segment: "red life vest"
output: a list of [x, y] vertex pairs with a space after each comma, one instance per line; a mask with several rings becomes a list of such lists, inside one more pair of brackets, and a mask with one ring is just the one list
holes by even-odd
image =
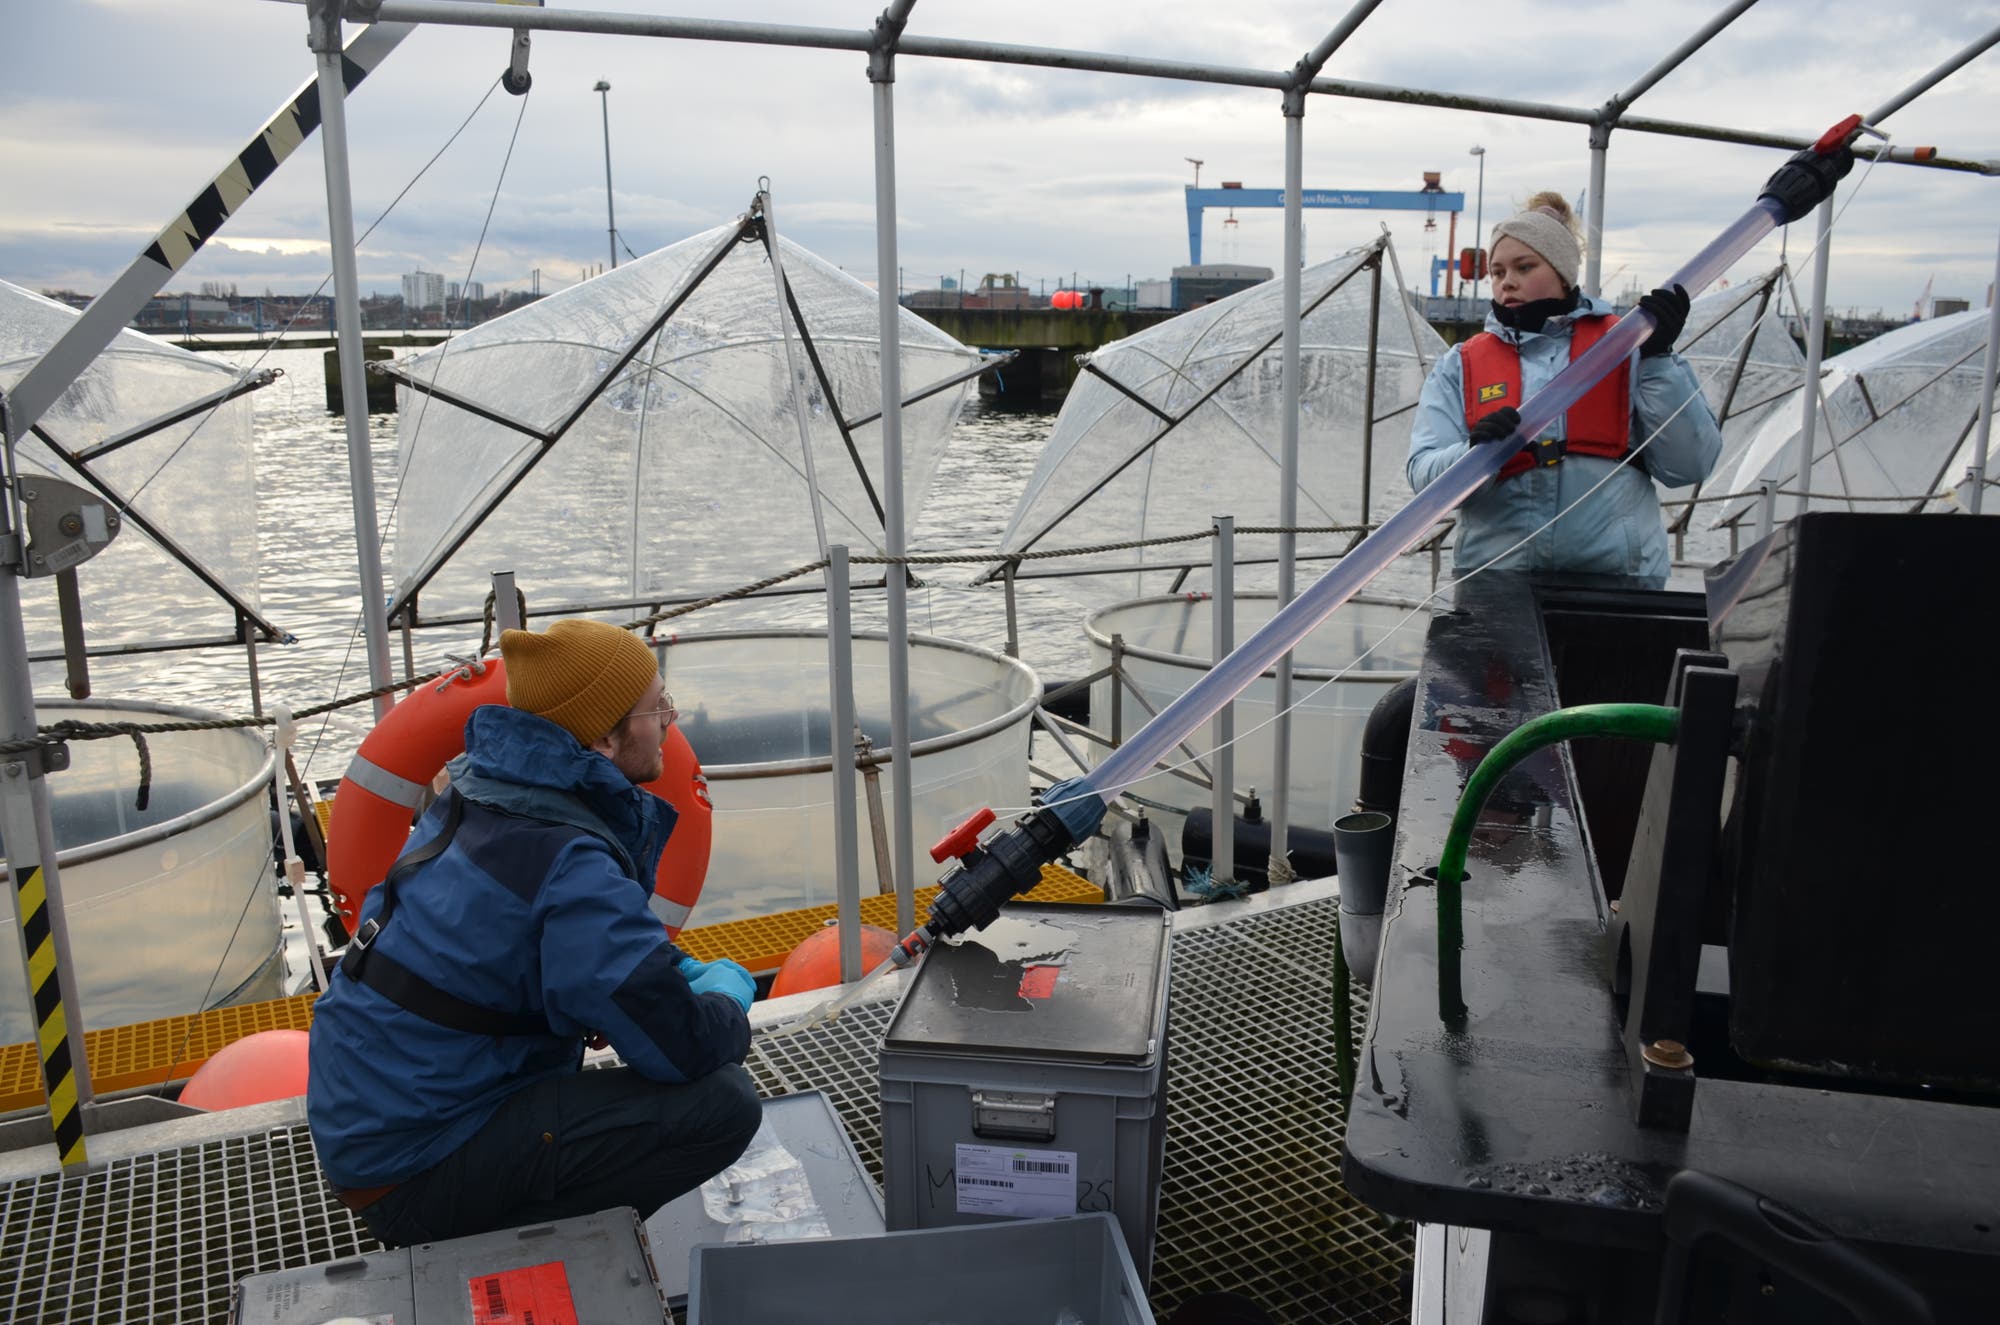
[[[1629, 372], [1619, 369], [1605, 376], [1566, 412], [1566, 451], [1621, 460], [1629, 450], [1631, 410]], [[1521, 364], [1517, 345], [1483, 330], [1460, 345], [1465, 411], [1468, 428], [1487, 413], [1506, 406], [1520, 407], [1522, 400]], [[1572, 363], [1602, 337], [1617, 319], [1610, 315], [1590, 315], [1573, 321], [1570, 339], [1570, 359]], [[1534, 460], [1527, 453], [1516, 453], [1498, 472], [1502, 480], [1534, 468]]]

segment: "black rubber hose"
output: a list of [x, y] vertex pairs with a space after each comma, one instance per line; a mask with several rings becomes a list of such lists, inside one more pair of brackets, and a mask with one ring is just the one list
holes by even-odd
[[1361, 775], [1355, 809], [1363, 811], [1376, 811], [1397, 817], [1416, 693], [1416, 678], [1410, 677], [1392, 687], [1374, 706], [1365, 725], [1361, 749]]

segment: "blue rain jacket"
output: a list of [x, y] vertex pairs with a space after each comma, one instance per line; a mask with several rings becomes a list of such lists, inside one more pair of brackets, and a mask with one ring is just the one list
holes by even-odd
[[[452, 995], [497, 1010], [546, 1016], [550, 1036], [473, 1036], [427, 1021], [337, 971], [316, 1006], [310, 1046], [308, 1103], [311, 1132], [324, 1172], [337, 1187], [360, 1188], [400, 1182], [426, 1171], [467, 1141], [511, 1093], [541, 1078], [579, 1071], [582, 1035], [602, 1032], [630, 1067], [650, 1080], [693, 1080], [746, 1055], [750, 1034], [745, 1012], [724, 993], [696, 994], [677, 968], [683, 958], [648, 907], [651, 883], [676, 812], [550, 721], [503, 706], [476, 708], [466, 727], [467, 752], [449, 765], [454, 788], [467, 802], [450, 847], [397, 884], [397, 904], [375, 941], [379, 950]], [[442, 827], [442, 801], [421, 819], [405, 852], [429, 841]], [[383, 889], [368, 895], [360, 921], [379, 917]]]
[[[1634, 360], [1632, 447], [1661, 429], [1634, 464], [1572, 453], [1556, 466], [1536, 468], [1478, 489], [1460, 509], [1453, 571], [1462, 574], [1476, 569], [1533, 533], [1611, 473], [1610, 481], [1531, 542], [1500, 561], [1495, 568], [1536, 572], [1591, 572], [1641, 577], [1663, 585], [1671, 561], [1654, 479], [1670, 489], [1706, 480], [1719, 458], [1723, 437], [1693, 371], [1682, 357], [1673, 354]], [[1413, 489], [1421, 490], [1470, 450], [1460, 351], [1455, 345], [1439, 359], [1421, 391], [1406, 471]], [[1515, 344], [1521, 360], [1523, 398], [1531, 398], [1569, 364], [1572, 315], [1551, 317], [1540, 332], [1523, 333], [1502, 324], [1489, 312], [1484, 329]], [[1611, 306], [1585, 296], [1577, 314], [1610, 313]], [[1558, 417], [1544, 435], [1563, 437], [1567, 419]]]

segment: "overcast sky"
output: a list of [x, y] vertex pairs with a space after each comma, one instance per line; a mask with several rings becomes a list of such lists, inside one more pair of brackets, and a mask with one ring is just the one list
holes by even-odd
[[[607, 78], [618, 229], [640, 254], [736, 216], [768, 174], [782, 232], [866, 280], [876, 276], [870, 91], [860, 53], [549, 33], [533, 37], [533, 92], [523, 100], [497, 92], [359, 254], [363, 289], [391, 290], [412, 269], [518, 288], [539, 267], [545, 292], [606, 261], [603, 129], [594, 81]], [[901, 262], [905, 287], [934, 287], [943, 274], [1021, 271], [1028, 281], [1162, 277], [1188, 257], [1183, 191], [1201, 157], [1203, 184], [1283, 185], [1283, 123], [1277, 92], [904, 57], [896, 87]], [[0, 277], [32, 287], [100, 291], [313, 72], [303, 7], [261, 0], [10, 0], [0, 50]], [[1997, 6], [1953, 0], [1763, 0], [1638, 103], [1638, 114], [1812, 136], [1849, 111], [1868, 112], [1994, 27]], [[1330, 77], [1591, 108], [1626, 87], [1723, 8], [1722, 0], [1387, 0], [1326, 67]], [[1304, 122], [1308, 188], [1415, 189], [1428, 169], [1468, 196], [1458, 240], [1465, 245], [1479, 180], [1471, 145], [1487, 148], [1483, 206], [1488, 225], [1543, 187], [1575, 196], [1589, 179], [1586, 130], [1522, 119], [1314, 96]], [[911, 32], [1276, 69], [1287, 68], [1339, 21], [1347, 6], [1279, 0], [920, 0]], [[1924, 289], [1984, 304], [2000, 228], [2000, 178], [1886, 166], [1851, 175], [1831, 257], [1831, 304], [1907, 314]], [[1607, 290], [1655, 282], [1743, 212], [1780, 153], [1618, 132], [1610, 152], [1604, 268]], [[410, 182], [490, 88], [508, 58], [505, 32], [446, 27], [414, 33], [349, 100], [355, 214], [364, 227]], [[327, 271], [323, 165], [315, 135], [172, 283], [233, 282], [245, 293], [309, 291]], [[1899, 141], [1975, 158], [2000, 157], [2000, 49], [1993, 49], [1884, 123]], [[1321, 260], [1391, 227], [1408, 282], [1426, 284], [1429, 257], [1444, 253], [1448, 218], [1318, 209], [1306, 213], [1306, 259]], [[588, 7], [858, 29], [872, 23], [884, 0], [593, 1]], [[1276, 266], [1282, 246], [1277, 212], [1244, 211], [1233, 228], [1209, 215], [1205, 258]], [[1775, 236], [1729, 274], [1738, 280], [1777, 262]], [[1795, 266], [1810, 241], [1810, 222], [1789, 237]]]

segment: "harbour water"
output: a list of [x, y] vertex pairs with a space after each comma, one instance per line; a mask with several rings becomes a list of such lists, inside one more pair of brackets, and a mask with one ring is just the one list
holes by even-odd
[[[344, 422], [325, 410], [322, 353], [316, 350], [223, 351], [232, 364], [282, 368], [285, 376], [255, 395], [261, 611], [297, 642], [260, 645], [257, 660], [264, 703], [296, 710], [367, 689]], [[980, 554], [994, 551], [1055, 421], [1055, 413], [1000, 409], [970, 397], [908, 540], [910, 552]], [[92, 660], [95, 694], [160, 700], [241, 716], [250, 712], [246, 651], [227, 647]], [[1021, 655], [1046, 681], [1080, 675], [1090, 665], [1084, 619], [1108, 599], [1076, 579], [1020, 580], [1017, 619]], [[1005, 593], [998, 584], [971, 587], [980, 565], [921, 566], [907, 601], [911, 630], [999, 650], [1006, 644]], [[85, 565], [79, 574], [87, 605], [115, 622], [112, 639], [217, 635], [232, 629], [221, 605], [161, 601], [150, 583], [125, 583]], [[338, 778], [372, 722], [372, 708], [360, 703], [302, 727], [301, 772], [313, 780]], [[823, 598], [805, 595], [752, 605], [723, 605], [679, 618], [669, 628], [684, 633], [759, 626], [825, 627]], [[371, 417], [378, 514], [393, 533], [396, 504], [396, 415]], [[477, 651], [480, 631], [473, 627], [419, 631], [413, 657], [420, 674]], [[527, 550], [512, 568], [532, 610], [552, 600], [537, 590], [537, 559], [563, 556], [558, 530], [546, 546]], [[48, 580], [28, 585], [32, 642], [37, 649], [53, 647], [53, 588]], [[887, 608], [881, 590], [865, 590], [853, 597], [856, 629], [882, 629]], [[1420, 595], [1428, 586], [1427, 558], [1398, 573], [1395, 593]], [[60, 663], [35, 664], [37, 694], [59, 695], [63, 683]], [[880, 567], [857, 566], [856, 582], [879, 577]], [[227, 504], [237, 495], [218, 491], [213, 500]], [[395, 643], [391, 659], [400, 672], [401, 646]], [[1306, 567], [1302, 584], [1321, 567]]]
[[[344, 423], [326, 412], [320, 352], [279, 350], [262, 356], [262, 366], [284, 368], [286, 376], [255, 395], [261, 608], [269, 620], [296, 635], [297, 643], [260, 645], [257, 665], [265, 704], [300, 709], [367, 688]], [[992, 551], [1046, 439], [1054, 414], [999, 411], [971, 399], [910, 538], [911, 551]], [[96, 694], [158, 699], [238, 715], [249, 713], [248, 666], [241, 647], [93, 659], [91, 673]], [[1006, 639], [1004, 600], [999, 586], [968, 588], [977, 566], [923, 567], [908, 600], [911, 629], [1000, 650]], [[151, 585], [119, 582], [83, 567], [80, 590], [93, 607], [120, 623], [115, 639], [216, 634], [229, 630], [227, 611], [202, 604], [162, 603]], [[1057, 581], [1020, 586], [1021, 654], [1046, 677], [1075, 674], [1087, 661], [1083, 606]], [[373, 719], [365, 703], [314, 721], [302, 730], [301, 771], [313, 779], [337, 778]], [[677, 619], [672, 628], [683, 633], [757, 625], [824, 627], [824, 603], [817, 595], [751, 606], [718, 607]], [[378, 512], [393, 529], [396, 467], [396, 415], [371, 418]], [[419, 632], [414, 652], [417, 668], [428, 671], [479, 648], [477, 626]], [[536, 557], [561, 556], [560, 537], [512, 567], [532, 609], [548, 602], [537, 594]], [[885, 612], [880, 590], [855, 594], [856, 629], [881, 628]], [[52, 623], [54, 594], [49, 581], [28, 585], [32, 619]], [[60, 663], [35, 664], [37, 693], [60, 695], [63, 682]], [[856, 567], [856, 581], [879, 575], [879, 567]], [[260, 356], [236, 351], [230, 361], [246, 365]], [[35, 634], [37, 649], [53, 646], [53, 634]], [[216, 492], [217, 502], [235, 501], [236, 494]], [[391, 651], [400, 670], [400, 644]]]

